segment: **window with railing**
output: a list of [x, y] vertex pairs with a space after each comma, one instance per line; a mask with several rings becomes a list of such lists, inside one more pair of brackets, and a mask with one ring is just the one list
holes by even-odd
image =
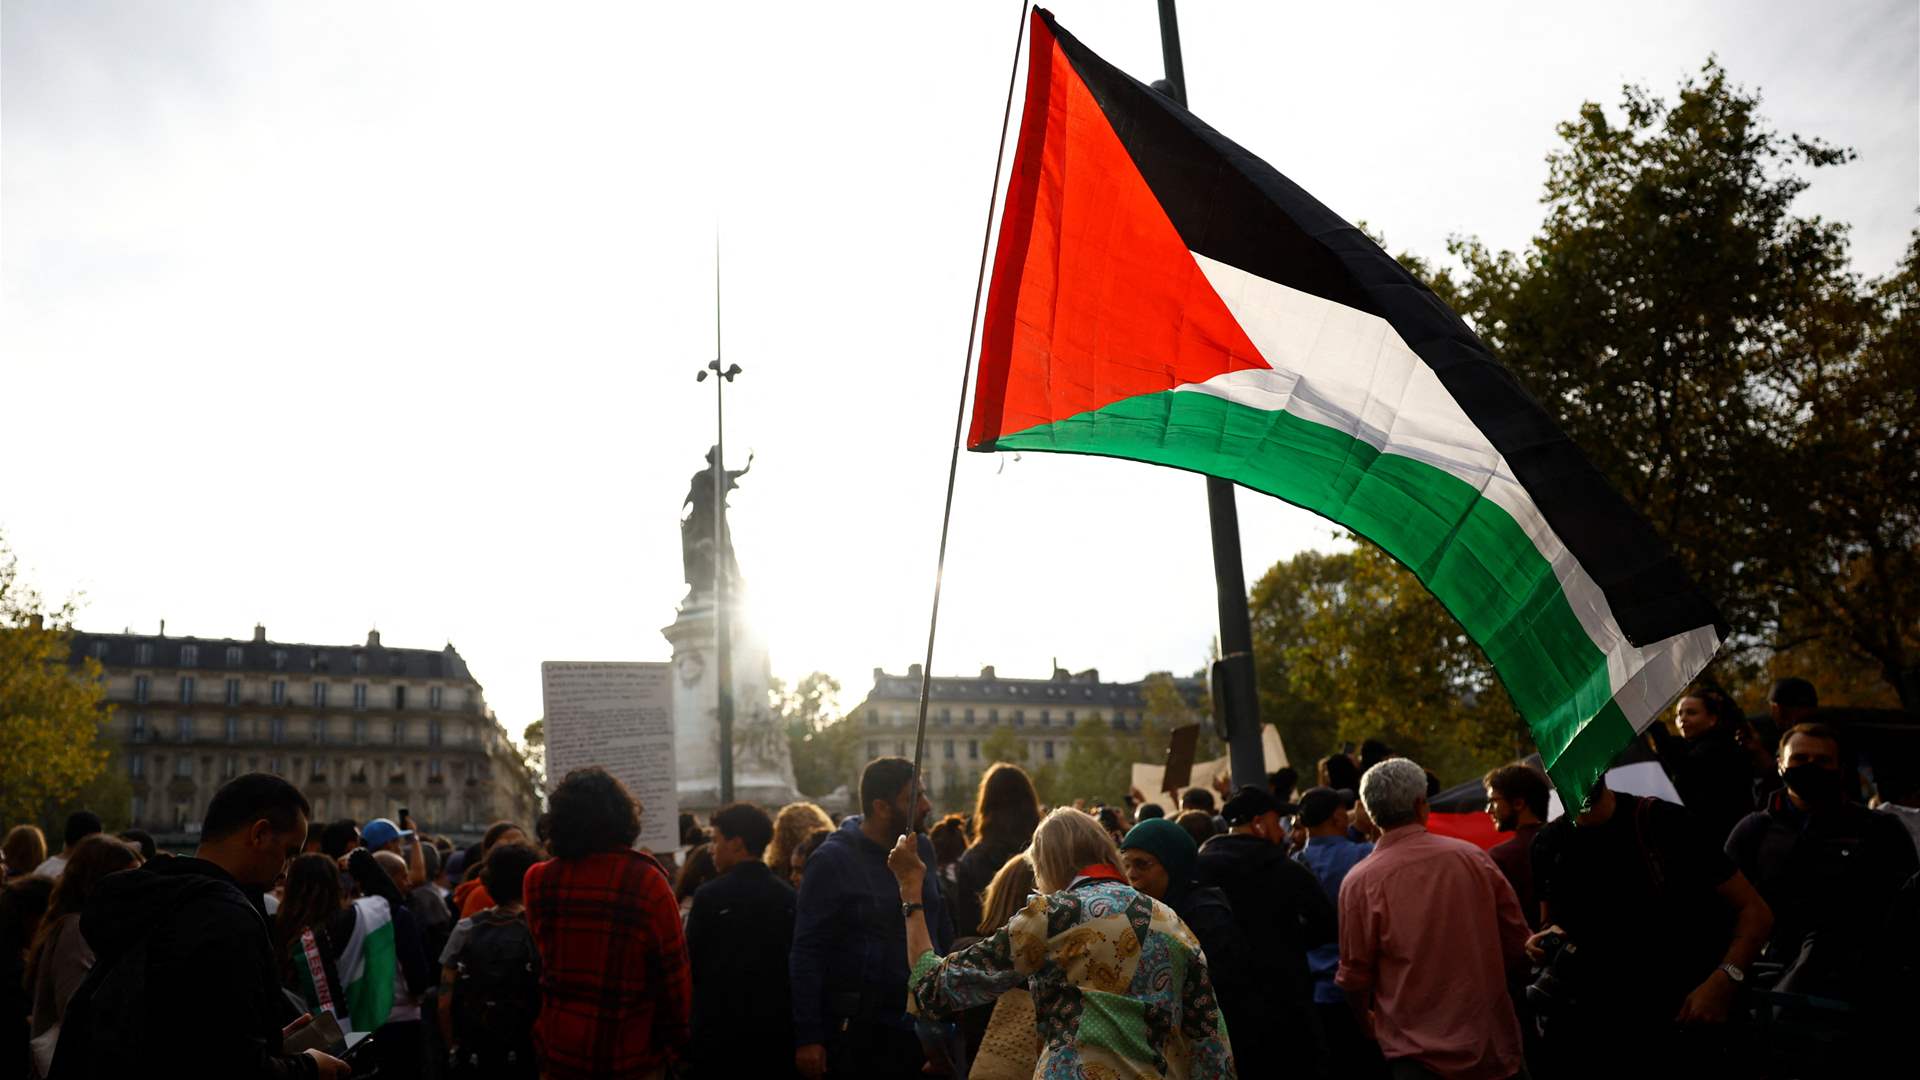
[[325, 708], [327, 703], [327, 684], [323, 682], [313, 682], [312, 687], [312, 705], [316, 708]]
[[134, 683], [134, 702], [143, 704], [149, 701], [151, 694], [151, 680], [149, 676], [135, 676]]
[[176, 718], [176, 730], [177, 740], [181, 742], [191, 742], [193, 738], [193, 721], [190, 715], [182, 714]]
[[228, 646], [225, 651], [225, 661], [227, 667], [241, 667], [244, 661], [244, 652], [241, 646]]
[[183, 704], [193, 704], [195, 693], [195, 679], [191, 676], [184, 676], [179, 679], [178, 685], [177, 700]]
[[353, 708], [357, 710], [365, 710], [367, 706], [367, 684], [354, 684], [352, 693], [353, 703]]
[[285, 737], [285, 717], [275, 716], [270, 719], [270, 738], [272, 742], [277, 744], [283, 742]]
[[152, 643], [142, 642], [135, 645], [135, 664], [140, 665], [151, 665], [153, 653]]
[[193, 667], [198, 665], [198, 650], [197, 645], [189, 644], [184, 644], [180, 647], [179, 658], [179, 667]]
[[130, 731], [130, 737], [132, 742], [139, 743], [147, 741], [149, 734], [147, 716], [143, 713], [134, 713], [131, 718]]
[[286, 693], [287, 685], [285, 680], [275, 680], [271, 683], [270, 692], [271, 704], [276, 707], [283, 707], [286, 703]]
[[227, 716], [224, 721], [225, 741], [229, 743], [238, 742], [240, 735], [240, 723], [239, 718], [232, 716]]
[[241, 680], [234, 678], [224, 680], [224, 699], [226, 705], [236, 705], [241, 703]]
[[392, 706], [394, 710], [404, 710], [406, 707], [406, 694], [407, 688], [402, 685], [398, 685], [393, 688], [393, 702]]

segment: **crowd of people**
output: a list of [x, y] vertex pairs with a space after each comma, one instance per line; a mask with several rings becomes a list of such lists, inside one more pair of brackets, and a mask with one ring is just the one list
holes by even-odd
[[[1305, 792], [1292, 769], [1236, 791], [1187, 790], [1171, 818], [1159, 804], [1046, 808], [1018, 765], [996, 764], [981, 779], [971, 812], [934, 820], [908, 760], [883, 756], [864, 768], [857, 812], [837, 820], [816, 804], [732, 805], [680, 822], [681, 848], [657, 855], [637, 848], [643, 807], [603, 769], [569, 772], [531, 827], [502, 821], [465, 849], [397, 820], [314, 822], [299, 790], [268, 773], [235, 778], [213, 797], [192, 856], [161, 853], [145, 834], [106, 835], [94, 814], [73, 814], [55, 854], [31, 825], [6, 835], [0, 929], [8, 1026], [0, 1078], [128, 1075], [168, 1063], [220, 1077], [1013, 1077], [1574, 1077], [1735, 1067], [1754, 1077], [1852, 1072], [1880, 1050], [1914, 991], [1920, 873], [1915, 792], [1897, 791], [1871, 810], [1837, 731], [1794, 712], [1812, 692], [1790, 684], [1774, 695], [1785, 722], [1762, 770], [1753, 731], [1712, 687], [1694, 688], [1677, 706], [1678, 734], [1655, 739], [1686, 805], [1598, 788], [1584, 804], [1550, 820], [1547, 778], [1521, 763], [1485, 775], [1486, 812], [1508, 839], [1489, 850], [1427, 830], [1436, 777], [1377, 743], [1323, 759]], [[1765, 1054], [1768, 1033], [1813, 1047], [1802, 1059]]]

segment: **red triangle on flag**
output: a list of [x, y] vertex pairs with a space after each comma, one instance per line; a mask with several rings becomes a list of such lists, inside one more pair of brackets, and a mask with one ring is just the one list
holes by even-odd
[[1137, 395], [1161, 392], [1237, 370], [1269, 367], [1213, 288], [1039, 12], [1032, 17], [1029, 76], [1021, 129], [995, 257], [968, 446], [977, 449], [1006, 434], [1069, 418]]

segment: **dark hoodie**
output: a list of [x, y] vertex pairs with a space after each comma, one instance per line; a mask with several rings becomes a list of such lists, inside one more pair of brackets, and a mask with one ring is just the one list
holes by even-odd
[[95, 965], [68, 1005], [50, 1080], [145, 1075], [156, 1070], [228, 1078], [308, 1078], [318, 1073], [310, 1058], [282, 1054], [281, 1029], [298, 1014], [281, 990], [265, 917], [230, 875], [213, 863], [195, 858], [172, 858], [108, 876], [96, 884], [81, 918], [81, 930], [97, 955]]
[[1196, 882], [1224, 892], [1251, 959], [1251, 967], [1264, 975], [1257, 985], [1258, 1003], [1242, 1012], [1258, 1012], [1263, 1022], [1229, 1027], [1238, 1071], [1241, 1076], [1318, 1075], [1325, 1070], [1323, 1043], [1312, 1004], [1307, 949], [1335, 938], [1336, 913], [1314, 873], [1287, 857], [1284, 847], [1249, 834], [1213, 836], [1200, 848], [1194, 871]]
[[[888, 850], [868, 839], [860, 829], [862, 816], [849, 816], [808, 860], [797, 902], [790, 966], [795, 1045], [825, 1044], [827, 1033], [840, 1019], [912, 1029], [905, 1012], [908, 970], [904, 919], [898, 883], [885, 863]], [[922, 896], [927, 908], [925, 914], [937, 951], [944, 954], [951, 943], [942, 914], [937, 873], [925, 873]], [[921, 859], [929, 868], [937, 864], [930, 841], [922, 835], [917, 843]]]

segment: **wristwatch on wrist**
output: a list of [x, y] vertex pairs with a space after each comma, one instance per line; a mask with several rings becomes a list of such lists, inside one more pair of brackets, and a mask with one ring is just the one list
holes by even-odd
[[903, 918], [911, 917], [914, 912], [922, 910], [926, 907], [925, 903], [920, 901], [903, 901], [901, 907]]
[[1730, 979], [1737, 985], [1743, 984], [1746, 976], [1743, 970], [1735, 964], [1729, 963], [1723, 963], [1719, 966], [1719, 970], [1727, 974]]

